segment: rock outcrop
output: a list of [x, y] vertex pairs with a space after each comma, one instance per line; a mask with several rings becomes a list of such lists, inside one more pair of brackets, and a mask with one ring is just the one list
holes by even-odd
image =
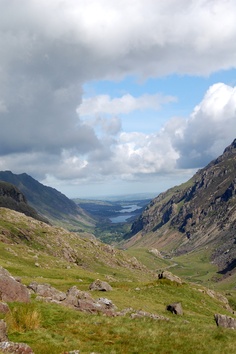
[[79, 290], [76, 286], [71, 287], [66, 293], [59, 291], [48, 284], [38, 284], [36, 282], [29, 284], [29, 289], [37, 295], [36, 299], [38, 300], [55, 303], [65, 306], [67, 306], [79, 311], [91, 313], [103, 313], [107, 315], [111, 316], [115, 315], [115, 310], [116, 308], [112, 301], [106, 298], [100, 298], [96, 300], [87, 292]]

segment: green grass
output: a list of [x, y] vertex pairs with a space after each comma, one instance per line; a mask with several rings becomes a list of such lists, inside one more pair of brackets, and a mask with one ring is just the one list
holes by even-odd
[[[157, 321], [149, 318], [131, 319], [129, 315], [122, 317], [105, 317], [101, 315], [94, 315], [83, 313], [56, 305], [33, 301], [32, 305], [23, 305], [25, 309], [29, 306], [31, 311], [38, 312], [40, 319], [40, 326], [34, 329], [30, 328], [17, 331], [9, 325], [9, 340], [24, 342], [30, 345], [36, 354], [55, 354], [64, 353], [70, 350], [79, 350], [83, 353], [156, 353], [234, 353], [235, 348], [236, 331], [217, 328], [214, 319], [214, 312], [226, 313], [220, 303], [187, 284], [179, 285], [166, 281], [156, 281], [152, 283], [142, 283], [139, 290], [126, 284], [126, 289], [120, 287], [109, 293], [109, 297], [121, 308], [127, 306], [159, 314], [169, 318], [169, 321]], [[166, 305], [170, 302], [181, 300], [184, 312], [184, 316], [176, 316], [166, 311]], [[22, 304], [15, 303], [10, 305], [16, 314], [17, 308], [22, 313]], [[94, 297], [100, 294], [94, 293]]]
[[173, 264], [173, 262], [167, 259], [162, 258], [158, 257], [145, 248], [131, 248], [124, 251], [128, 254], [136, 258], [149, 269], [153, 270], [154, 271], [168, 267]]
[[[71, 350], [78, 350], [82, 353], [119, 354], [128, 353], [203, 353], [230, 354], [235, 352], [236, 331], [217, 328], [214, 319], [214, 313], [221, 313], [231, 315], [218, 300], [207, 295], [202, 286], [215, 271], [214, 264], [209, 269], [208, 249], [191, 255], [191, 259], [186, 256], [177, 257], [173, 259], [160, 259], [144, 249], [132, 249], [122, 252], [117, 250], [113, 251], [110, 246], [104, 245], [95, 240], [85, 239], [76, 234], [70, 234], [58, 228], [53, 228], [37, 222], [25, 223], [25, 218], [18, 217], [12, 212], [11, 216], [15, 226], [8, 229], [9, 220], [5, 214], [0, 219], [0, 234], [4, 242], [0, 242], [0, 265], [9, 270], [13, 276], [20, 276], [25, 285], [33, 281], [50, 284], [59, 290], [65, 291], [75, 285], [81, 290], [87, 291], [92, 281], [96, 279], [106, 280], [114, 287], [110, 293], [90, 292], [93, 298], [107, 297], [116, 305], [118, 311], [132, 307], [135, 311], [140, 310], [168, 317], [170, 321], [158, 321], [148, 318], [131, 319], [129, 313], [125, 316], [109, 317], [84, 313], [58, 305], [40, 302], [33, 295], [30, 304], [10, 303], [11, 313], [5, 316], [8, 326], [9, 339], [16, 342], [24, 342], [30, 345], [36, 354], [63, 354]], [[157, 280], [158, 270], [166, 268], [192, 283], [180, 284], [166, 280]], [[174, 316], [165, 309], [168, 304], [180, 300], [184, 312], [184, 316]], [[77, 261], [69, 261], [63, 252], [69, 249], [72, 255], [76, 253]], [[232, 307], [236, 307], [236, 297], [233, 289], [228, 294]], [[135, 261], [131, 256], [141, 260], [147, 267], [134, 268]], [[19, 237], [20, 230], [29, 239]]]

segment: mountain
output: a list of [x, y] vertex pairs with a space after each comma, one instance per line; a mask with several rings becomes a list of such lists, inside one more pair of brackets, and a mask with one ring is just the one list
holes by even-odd
[[44, 185], [25, 173], [19, 174], [14, 174], [10, 171], [0, 171], [0, 181], [4, 181], [15, 185], [21, 193], [23, 193], [27, 200], [29, 205], [35, 209], [38, 213], [45, 217], [54, 224], [73, 230], [77, 230], [81, 228], [93, 226], [93, 220], [88, 216], [84, 210], [64, 195], [55, 189]]
[[11, 184], [6, 182], [0, 181], [0, 207], [3, 207], [11, 209], [25, 214], [26, 215], [34, 218], [41, 221], [47, 222], [47, 219], [44, 218], [37, 213], [35, 209], [28, 205], [25, 196], [21, 193], [17, 187]]
[[197, 172], [189, 181], [177, 187], [172, 188], [153, 199], [139, 218], [133, 223], [130, 234], [126, 236], [126, 240], [125, 247], [154, 247], [174, 255], [179, 255], [184, 254], [205, 248], [209, 250], [211, 263], [217, 264], [220, 273], [229, 275], [232, 271], [236, 271], [236, 139], [225, 149], [224, 153], [205, 167]]

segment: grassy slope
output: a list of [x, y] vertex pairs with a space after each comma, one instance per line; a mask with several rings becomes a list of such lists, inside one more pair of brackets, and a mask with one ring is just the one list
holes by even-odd
[[[149, 271], [144, 267], [138, 268], [134, 266], [135, 260], [120, 251], [111, 252], [111, 248], [91, 239], [79, 236], [58, 228], [54, 228], [21, 215], [15, 212], [0, 209], [0, 265], [6, 268], [13, 274], [21, 277], [23, 283], [27, 284], [32, 281], [47, 282], [61, 290], [66, 290], [74, 284], [80, 289], [88, 291], [89, 284], [96, 279], [108, 280], [114, 291], [105, 294], [120, 310], [130, 307], [169, 317], [169, 321], [156, 321], [148, 318], [132, 319], [127, 315], [123, 317], [105, 317], [101, 315], [92, 315], [75, 311], [56, 305], [38, 302], [33, 299], [31, 305], [10, 304], [12, 314], [20, 313], [20, 323], [25, 317], [25, 313], [37, 314], [39, 320], [37, 326], [32, 327], [32, 321], [26, 321], [26, 325], [19, 327], [8, 319], [10, 340], [24, 342], [31, 346], [36, 354], [60, 354], [76, 349], [83, 353], [187, 353], [235, 353], [236, 331], [217, 328], [214, 321], [214, 312], [229, 314], [218, 300], [198, 290], [203, 286], [187, 283], [180, 285], [163, 280], [157, 280], [156, 273]], [[140, 256], [150, 269], [154, 270], [170, 266], [176, 260], [161, 260], [151, 254], [133, 251], [133, 255]], [[175, 316], [166, 311], [166, 304], [181, 300], [184, 312], [184, 316]], [[69, 262], [63, 252], [65, 248], [77, 257], [75, 262]], [[105, 295], [94, 291], [92, 295], [95, 299]], [[179, 265], [186, 264], [184, 260]]]

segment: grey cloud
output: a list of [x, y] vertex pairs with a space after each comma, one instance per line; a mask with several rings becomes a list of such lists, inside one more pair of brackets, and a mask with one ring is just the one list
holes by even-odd
[[[219, 149], [234, 130], [235, 116], [228, 120], [228, 128], [221, 129], [226, 123], [205, 121], [205, 112], [201, 110], [190, 119], [185, 127], [181, 126], [183, 137], [164, 131], [171, 143], [157, 155], [154, 137], [148, 148], [143, 146], [129, 156], [123, 142], [108, 139], [108, 135], [117, 134], [121, 128], [117, 119], [108, 124], [103, 119], [102, 124], [106, 136], [99, 140], [92, 126], [79, 119], [76, 110], [81, 101], [83, 84], [89, 80], [122, 78], [127, 74], [137, 74], [141, 77], [160, 76], [173, 73], [208, 74], [215, 70], [234, 67], [236, 51], [235, 47], [236, 27], [235, 17], [236, 5], [234, 0], [224, 2], [220, 0], [211, 1], [199, 0], [195, 1], [181, 0], [177, 2], [172, 0], [160, 1], [152, 0], [129, 2], [123, 0], [123, 6], [109, 0], [89, 2], [84, 0], [76, 1], [64, 1], [0, 0], [0, 45], [1, 49], [0, 64], [0, 145], [1, 166], [15, 166], [20, 169], [27, 165], [27, 170], [41, 176], [47, 173], [54, 173], [62, 177], [71, 172], [71, 176], [89, 175], [94, 176], [99, 172], [100, 176], [123, 171], [128, 174], [139, 173], [140, 166], [137, 162], [143, 161], [142, 169], [143, 173], [163, 170], [165, 163], [160, 153], [170, 156], [169, 169], [174, 168], [177, 152], [180, 156], [178, 165], [182, 167], [197, 166], [213, 155], [214, 148]], [[63, 154], [65, 150], [69, 153], [66, 159]], [[43, 160], [51, 161], [47, 165]]]

